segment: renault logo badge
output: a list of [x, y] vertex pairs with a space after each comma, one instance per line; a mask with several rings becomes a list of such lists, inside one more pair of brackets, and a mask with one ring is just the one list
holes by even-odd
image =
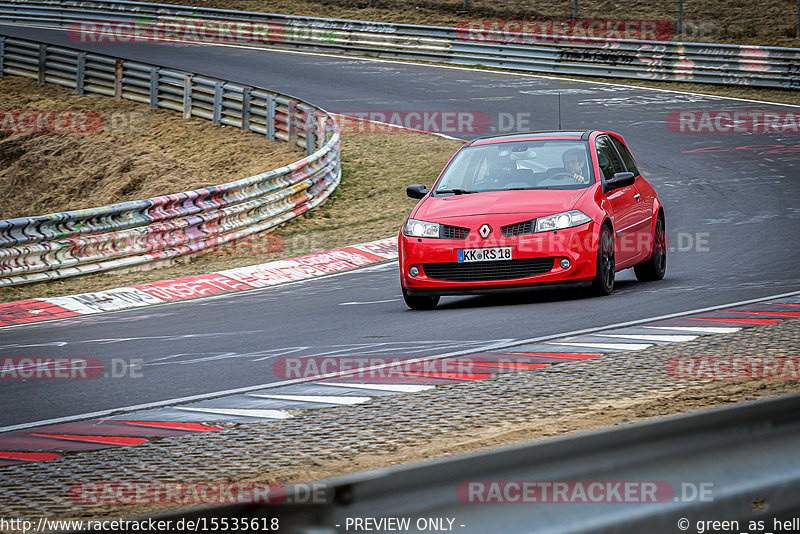
[[485, 239], [488, 238], [492, 231], [491, 227], [487, 224], [484, 224], [480, 227], [479, 232], [480, 236]]

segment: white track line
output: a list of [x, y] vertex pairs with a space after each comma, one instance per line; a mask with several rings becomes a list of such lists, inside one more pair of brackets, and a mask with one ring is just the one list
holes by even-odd
[[372, 397], [342, 396], [301, 395], [276, 395], [251, 393], [247, 396], [269, 399], [283, 400], [299, 402], [307, 402], [337, 405], [352, 405], [361, 404], [370, 400]]
[[383, 391], [402, 392], [407, 393], [414, 392], [418, 392], [434, 388], [436, 386], [424, 385], [398, 384], [385, 384], [345, 383], [319, 382], [320, 385], [360, 389]]
[[701, 333], [707, 334], [720, 333], [733, 333], [743, 329], [739, 327], [670, 327], [650, 326], [644, 326], [643, 328], [655, 329], [662, 330], [679, 331]]
[[639, 335], [635, 334], [594, 334], [597, 336], [624, 339], [663, 342], [687, 342], [695, 339], [699, 336], [689, 335], [655, 335], [643, 334]]
[[287, 412], [282, 410], [245, 409], [208, 408], [175, 407], [176, 410], [216, 414], [222, 415], [243, 417], [265, 419], [287, 419], [293, 416]]
[[547, 342], [548, 345], [559, 345], [581, 347], [604, 350], [621, 351], [636, 351], [643, 350], [652, 346], [652, 344], [618, 343], [620, 344], [606, 343], [578, 342]]

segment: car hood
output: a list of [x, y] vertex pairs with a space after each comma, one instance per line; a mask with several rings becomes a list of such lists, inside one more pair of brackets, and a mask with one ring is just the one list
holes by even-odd
[[566, 211], [573, 208], [577, 202], [590, 188], [575, 190], [532, 190], [498, 191], [439, 197], [428, 197], [418, 205], [413, 215], [414, 218], [434, 222], [440, 219], [473, 215], [517, 214], [529, 214], [532, 218]]

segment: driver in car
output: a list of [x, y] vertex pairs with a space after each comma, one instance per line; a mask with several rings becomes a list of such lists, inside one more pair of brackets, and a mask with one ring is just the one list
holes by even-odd
[[567, 173], [572, 175], [572, 178], [578, 183], [587, 183], [589, 182], [588, 178], [584, 176], [585, 158], [579, 149], [573, 148], [565, 151], [562, 155], [562, 160]]

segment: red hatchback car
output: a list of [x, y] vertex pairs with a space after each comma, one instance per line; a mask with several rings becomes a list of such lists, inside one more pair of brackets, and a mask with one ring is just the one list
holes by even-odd
[[429, 192], [423, 185], [408, 186], [407, 196], [420, 200], [405, 223], [398, 239], [403, 299], [411, 309], [433, 309], [442, 295], [470, 294], [529, 287], [533, 285], [590, 281], [593, 294], [607, 295], [613, 290], [616, 272], [633, 266], [638, 280], [661, 280], [666, 267], [665, 212], [653, 186], [641, 175], [621, 135], [599, 130], [582, 132], [565, 131], [524, 133], [476, 139], [466, 144], [451, 159]]

